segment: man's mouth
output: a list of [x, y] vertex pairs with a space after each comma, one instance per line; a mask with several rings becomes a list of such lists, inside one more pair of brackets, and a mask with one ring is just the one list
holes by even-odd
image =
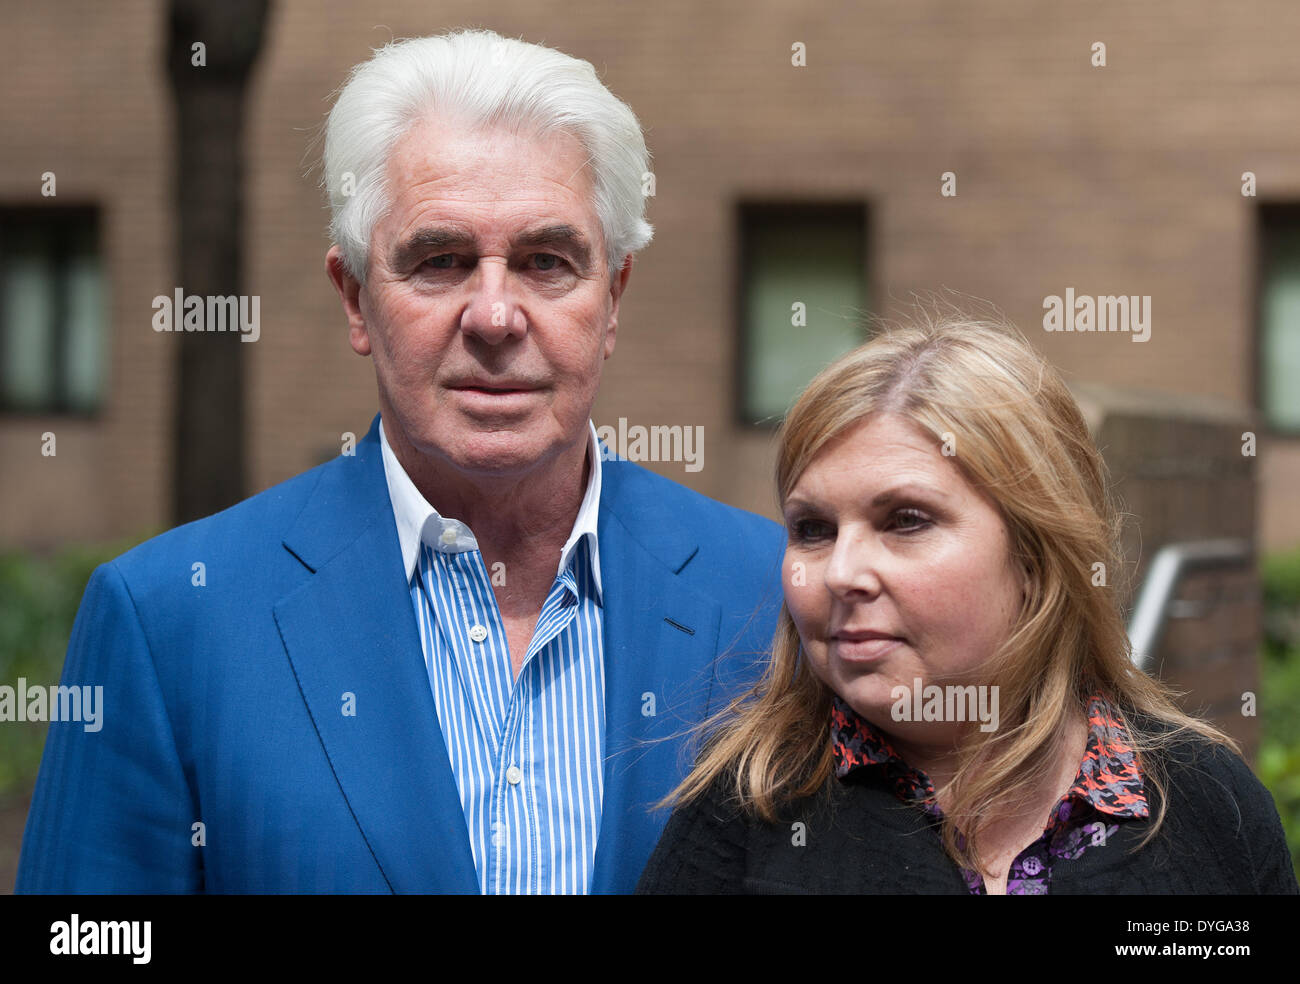
[[530, 392], [538, 388], [534, 385], [523, 381], [492, 381], [464, 380], [451, 383], [448, 388], [459, 391], [496, 395], [505, 395], [519, 393]]
[[534, 396], [541, 388], [528, 382], [515, 380], [497, 381], [473, 380], [458, 380], [448, 385], [447, 389], [455, 394], [454, 398], [464, 412], [476, 416], [490, 416], [495, 418], [502, 414], [513, 416], [529, 412], [536, 402]]

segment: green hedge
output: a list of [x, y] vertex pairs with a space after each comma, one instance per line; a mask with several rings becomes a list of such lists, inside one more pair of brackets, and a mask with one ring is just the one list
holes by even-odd
[[1300, 550], [1267, 556], [1260, 565], [1264, 606], [1264, 638], [1260, 682], [1259, 706], [1261, 738], [1256, 771], [1273, 796], [1285, 829], [1294, 865], [1300, 878]]
[[[74, 618], [83, 592], [95, 568], [141, 541], [137, 539], [93, 546], [75, 546], [44, 558], [16, 552], [0, 552], [0, 683], [15, 687], [19, 678], [25, 678], [30, 686], [48, 686], [59, 682]], [[35, 783], [48, 725], [44, 722], [6, 722], [0, 726], [0, 799], [27, 792]]]

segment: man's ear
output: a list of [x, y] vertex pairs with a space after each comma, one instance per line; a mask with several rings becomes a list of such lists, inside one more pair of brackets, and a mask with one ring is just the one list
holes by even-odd
[[605, 344], [605, 358], [607, 359], [612, 355], [615, 345], [620, 300], [629, 280], [634, 258], [632, 254], [628, 254], [625, 259], [623, 265], [611, 281], [610, 289], [611, 305]]
[[342, 251], [337, 245], [333, 245], [326, 254], [326, 269], [327, 275], [337, 290], [349, 324], [349, 340], [352, 348], [359, 355], [368, 356], [372, 353], [368, 330], [360, 304], [360, 295], [363, 284], [349, 273], [344, 263]]

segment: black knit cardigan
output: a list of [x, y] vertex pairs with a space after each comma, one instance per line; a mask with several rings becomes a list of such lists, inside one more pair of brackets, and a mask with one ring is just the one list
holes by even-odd
[[[641, 894], [952, 894], [969, 894], [959, 868], [944, 851], [936, 824], [917, 807], [901, 804], [877, 769], [858, 769], [843, 780], [832, 777], [818, 794], [785, 806], [780, 823], [766, 824], [730, 806], [720, 782], [700, 798], [674, 811], [636, 889]], [[1074, 860], [1056, 859], [1051, 868], [1050, 894], [1296, 894], [1300, 892], [1281, 824], [1271, 796], [1238, 755], [1221, 746], [1196, 737], [1161, 755], [1170, 804], [1158, 834], [1141, 849], [1134, 850], [1150, 827], [1150, 819], [1118, 820], [1118, 831]], [[1147, 794], [1153, 816], [1157, 806], [1155, 790], [1148, 783]]]

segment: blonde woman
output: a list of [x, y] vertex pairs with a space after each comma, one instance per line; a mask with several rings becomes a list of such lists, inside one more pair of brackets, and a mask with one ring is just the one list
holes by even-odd
[[[1226, 735], [1179, 710], [1166, 687], [1134, 668], [1116, 593], [1118, 516], [1108, 494], [1105, 467], [1076, 404], [1056, 372], [1012, 328], [952, 318], [890, 330], [824, 370], [797, 402], [782, 427], [776, 481], [788, 536], [783, 575], [785, 598], [769, 667], [759, 685], [710, 728], [702, 756], [671, 798], [676, 809], [640, 881], [641, 892], [1158, 893], [1296, 893], [1297, 884], [1275, 806]], [[1098, 561], [1112, 574], [1108, 587], [1093, 584]]]

